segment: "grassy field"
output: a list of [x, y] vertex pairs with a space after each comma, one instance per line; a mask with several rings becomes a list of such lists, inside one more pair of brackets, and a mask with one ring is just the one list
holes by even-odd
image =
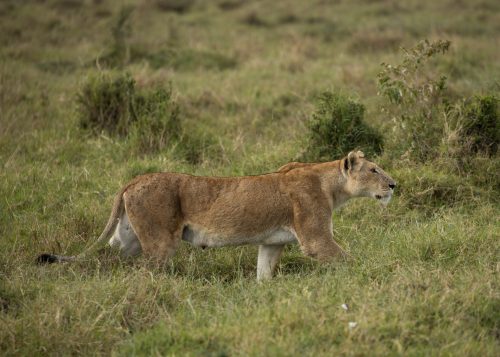
[[[204, 1], [144, 0], [140, 1], [8, 0], [0, 2], [0, 355], [202, 355], [206, 356], [261, 355], [429, 355], [498, 356], [500, 352], [500, 241], [500, 157], [477, 154], [463, 170], [457, 170], [443, 154], [425, 161], [412, 160], [395, 149], [394, 121], [382, 109], [386, 100], [377, 94], [377, 75], [382, 69], [380, 64], [401, 62], [400, 46], [410, 47], [424, 38], [451, 40], [450, 51], [433, 62], [431, 70], [447, 74], [449, 99], [500, 92], [500, 6], [496, 0], [460, 1], [254, 1], [224, 0]], [[159, 269], [143, 259], [122, 259], [107, 248], [86, 262], [37, 267], [33, 262], [41, 251], [75, 255], [99, 236], [108, 218], [114, 193], [131, 178], [144, 172], [171, 171], [220, 176], [266, 173], [303, 154], [308, 121], [315, 109], [317, 95], [325, 90], [344, 91], [366, 106], [365, 120], [380, 131], [387, 143], [385, 152], [375, 159], [399, 184], [392, 202], [385, 210], [371, 200], [356, 200], [333, 214], [335, 239], [356, 259], [350, 262], [321, 265], [303, 256], [297, 246], [287, 247], [274, 280], [256, 283], [256, 246], [202, 251], [183, 244], [173, 261]], [[130, 74], [141, 92], [160, 87], [171, 88], [185, 140], [153, 150], [139, 151], [132, 138], [81, 129], [82, 107], [78, 98], [90, 77], [107, 72]]]

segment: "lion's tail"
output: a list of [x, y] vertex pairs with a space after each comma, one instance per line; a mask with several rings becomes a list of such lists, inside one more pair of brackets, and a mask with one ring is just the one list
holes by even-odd
[[128, 187], [126, 185], [116, 196], [114, 202], [112, 211], [106, 226], [96, 242], [95, 242], [88, 248], [81, 253], [77, 255], [73, 256], [64, 256], [45, 253], [38, 256], [36, 260], [38, 264], [67, 262], [72, 261], [79, 260], [84, 258], [90, 253], [97, 249], [101, 244], [107, 240], [107, 239], [115, 229], [119, 219], [124, 211], [124, 206], [123, 195], [125, 191]]

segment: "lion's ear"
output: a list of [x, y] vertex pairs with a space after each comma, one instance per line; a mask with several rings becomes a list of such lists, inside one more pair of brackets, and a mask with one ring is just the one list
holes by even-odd
[[348, 155], [344, 162], [344, 167], [346, 171], [350, 171], [359, 163], [360, 159], [364, 157], [364, 156], [363, 152], [359, 151], [353, 152], [355, 151], [351, 151]]

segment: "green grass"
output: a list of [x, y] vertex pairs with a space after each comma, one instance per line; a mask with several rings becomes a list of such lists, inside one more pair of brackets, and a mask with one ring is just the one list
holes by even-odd
[[497, 356], [500, 349], [499, 214], [498, 156], [476, 158], [464, 168], [442, 159], [419, 165], [386, 151], [377, 160], [399, 183], [395, 198], [385, 210], [370, 200], [356, 200], [333, 214], [334, 236], [356, 260], [322, 266], [302, 256], [297, 246], [287, 247], [275, 279], [261, 284], [256, 283], [256, 246], [201, 251], [183, 244], [174, 260], [161, 269], [143, 259], [125, 260], [106, 249], [85, 263], [38, 267], [33, 262], [39, 252], [78, 253], [100, 234], [108, 218], [114, 193], [134, 175], [156, 171], [178, 171], [201, 175], [237, 175], [269, 172], [303, 154], [306, 122], [312, 115], [318, 93], [338, 89], [351, 93], [366, 106], [365, 121], [389, 139], [393, 123], [380, 109], [383, 98], [377, 97], [376, 79], [382, 63], [399, 63], [398, 45], [410, 47], [423, 38], [452, 40], [450, 52], [435, 61], [439, 71], [448, 73], [448, 88], [453, 97], [469, 97], [479, 93], [498, 93], [500, 73], [498, 57], [499, 5], [492, 0], [457, 5], [451, 1], [391, 1], [285, 2], [193, 1], [180, 12], [174, 0], [140, 2], [129, 17], [131, 31], [120, 44], [130, 49], [130, 57], [123, 57], [122, 71], [131, 73], [140, 91], [172, 86], [184, 133], [198, 133], [182, 148], [171, 146], [139, 156], [126, 139], [104, 134], [94, 136], [79, 128], [78, 95], [86, 80], [108, 64], [98, 62], [114, 49], [112, 30], [124, 1], [1, 1], [0, 5], [0, 355], [6, 355], [290, 355], [430, 355]]

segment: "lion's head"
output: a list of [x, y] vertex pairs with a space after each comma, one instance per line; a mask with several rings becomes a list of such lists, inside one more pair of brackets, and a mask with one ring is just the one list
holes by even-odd
[[347, 178], [346, 189], [353, 197], [371, 197], [376, 199], [385, 205], [389, 202], [392, 196], [396, 183], [389, 175], [376, 164], [365, 159], [363, 152], [359, 151], [349, 153], [347, 157], [342, 160], [342, 173]]

